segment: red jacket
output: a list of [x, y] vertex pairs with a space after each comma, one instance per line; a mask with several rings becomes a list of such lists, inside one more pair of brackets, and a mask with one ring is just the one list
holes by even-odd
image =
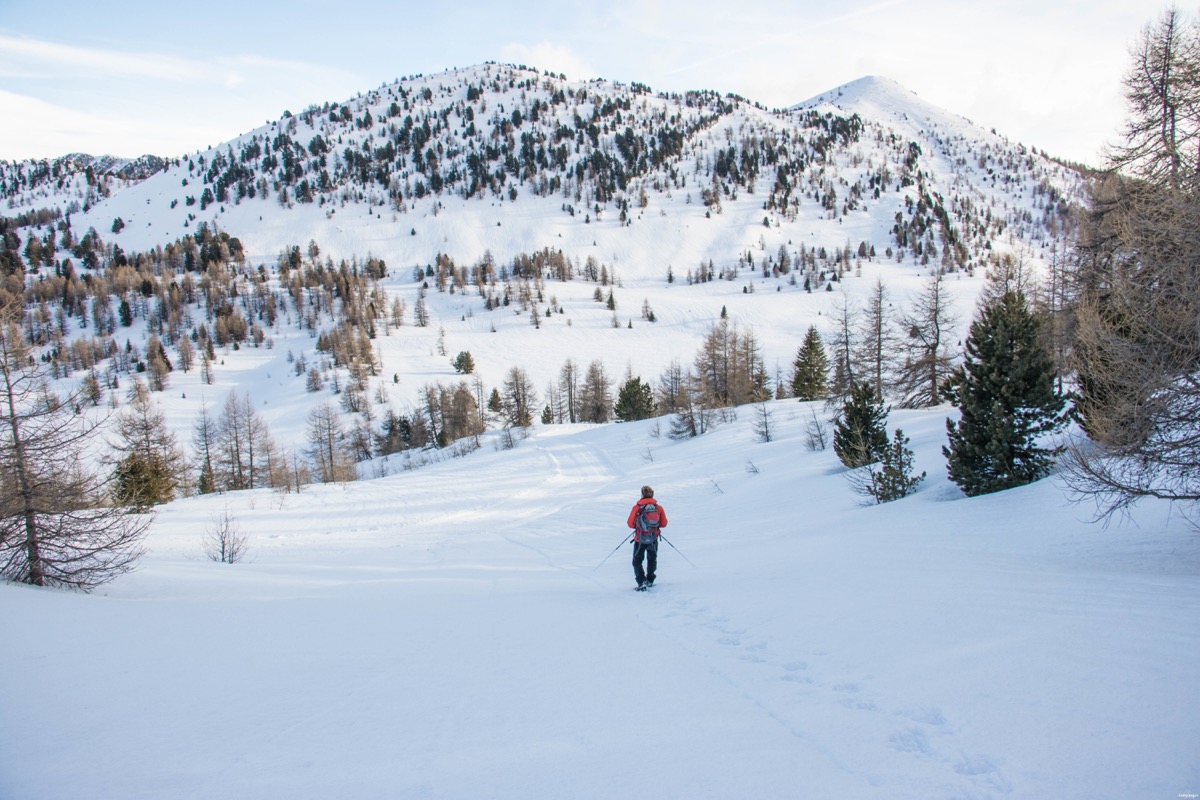
[[663, 507], [655, 498], [641, 498], [633, 507], [629, 515], [627, 522], [628, 527], [632, 529], [636, 529], [636, 520], [639, 510], [642, 505], [651, 504], [657, 505], [659, 511], [660, 519], [659, 528], [665, 528], [668, 523], [667, 516]]

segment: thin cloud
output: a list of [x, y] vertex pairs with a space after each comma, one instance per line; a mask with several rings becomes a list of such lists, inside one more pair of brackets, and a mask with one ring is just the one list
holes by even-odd
[[[0, 64], [9, 65], [0, 68], [0, 75], [7, 77], [52, 77], [62, 73], [76, 73], [84, 69], [90, 78], [102, 75], [113, 77], [137, 77], [161, 80], [192, 81], [203, 78], [203, 70], [199, 64], [175, 57], [150, 53], [130, 53], [69, 45], [28, 38], [17, 38], [0, 35]], [[14, 64], [20, 64], [20, 68], [12, 69]]]
[[126, 155], [150, 152], [170, 155], [224, 141], [264, 123], [265, 118], [327, 100], [343, 101], [363, 89], [364, 79], [353, 72], [328, 66], [243, 54], [216, 56], [206, 60], [171, 55], [76, 46], [30, 38], [0, 36], [0, 75], [7, 84], [0, 94], [0, 117], [38, 121], [35, 126], [0, 126], [0, 154], [8, 158], [43, 157], [78, 150]]
[[140, 52], [133, 54], [122, 51], [77, 46], [29, 38], [20, 38], [0, 35], [0, 77], [41, 78], [58, 78], [67, 76], [82, 80], [99, 80], [136, 78], [152, 82], [233, 87], [285, 77], [294, 82], [316, 83], [318, 87], [339, 84], [355, 86], [362, 78], [353, 72], [323, 65], [251, 55], [217, 56], [210, 61], [184, 58], [160, 53]]
[[507, 45], [502, 49], [502, 55], [505, 61], [533, 66], [546, 70], [563, 73], [573, 80], [584, 80], [601, 76], [590, 67], [569, 47], [547, 42], [543, 42], [532, 46], [528, 46], [516, 43]]

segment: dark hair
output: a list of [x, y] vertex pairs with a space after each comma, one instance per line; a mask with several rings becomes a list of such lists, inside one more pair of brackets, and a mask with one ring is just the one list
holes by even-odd
[[652, 487], [646, 485], [641, 488], [641, 493], [643, 498], [651, 498], [655, 495]]

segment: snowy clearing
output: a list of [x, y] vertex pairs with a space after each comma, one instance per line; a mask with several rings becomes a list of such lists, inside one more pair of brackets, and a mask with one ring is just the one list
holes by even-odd
[[[4, 585], [1, 666], [10, 686], [0, 697], [0, 798], [525, 798], [536, 797], [1171, 798], [1200, 790], [1200, 538], [1165, 506], [1144, 506], [1133, 524], [1102, 528], [1067, 503], [1055, 480], [968, 500], [946, 479], [941, 450], [947, 408], [893, 414], [929, 476], [916, 495], [884, 506], [860, 506], [831, 450], [811, 454], [802, 446], [806, 404], [772, 402], [775, 441], [756, 442], [753, 408], [701, 438], [679, 443], [657, 435], [666, 422], [538, 428], [512, 451], [486, 446], [468, 457], [360, 483], [308, 487], [297, 496], [260, 491], [178, 500], [160, 511], [141, 568], [91, 596]], [[656, 588], [635, 593], [627, 546], [596, 568], [625, 535], [624, 519], [643, 482], [653, 484], [670, 518]], [[250, 538], [250, 557], [235, 566], [205, 560], [200, 540], [226, 510]]]

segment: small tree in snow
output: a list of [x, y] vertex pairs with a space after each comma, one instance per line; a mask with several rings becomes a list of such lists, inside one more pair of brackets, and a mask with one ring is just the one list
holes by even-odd
[[899, 428], [894, 433], [892, 441], [883, 452], [881, 461], [876, 465], [869, 465], [849, 473], [852, 486], [856, 492], [873, 497], [876, 503], [884, 503], [904, 497], [913, 492], [926, 476], [925, 471], [918, 475], [913, 475], [913, 453], [908, 447], [909, 440]]
[[880, 462], [887, 447], [886, 421], [887, 413], [874, 387], [866, 381], [855, 383], [840, 415], [835, 422], [833, 441], [834, 450], [843, 464], [853, 469]]
[[239, 530], [236, 520], [227, 509], [222, 516], [215, 518], [207, 529], [202, 545], [205, 555], [212, 561], [231, 564], [238, 562], [246, 555], [248, 548], [248, 537]]

